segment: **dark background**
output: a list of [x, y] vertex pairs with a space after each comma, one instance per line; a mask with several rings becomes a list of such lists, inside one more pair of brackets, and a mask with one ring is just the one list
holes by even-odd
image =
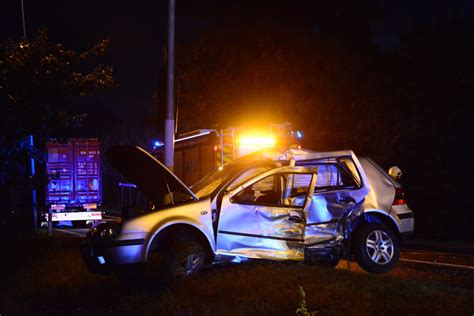
[[[354, 3], [347, 1], [249, 1], [177, 1], [176, 16], [176, 101], [179, 110], [178, 129], [182, 132], [198, 128], [224, 127], [245, 122], [265, 124], [271, 122], [291, 121], [295, 128], [304, 131], [304, 146], [315, 150], [352, 149], [359, 155], [371, 156], [386, 169], [395, 164], [401, 168], [409, 205], [416, 213], [416, 236], [421, 238], [473, 240], [472, 229], [473, 219], [471, 207], [474, 197], [471, 181], [469, 148], [472, 142], [471, 131], [474, 95], [474, 4], [470, 1], [365, 1]], [[52, 41], [64, 43], [69, 49], [86, 50], [104, 38], [111, 38], [109, 50], [102, 62], [114, 66], [118, 88], [82, 100], [82, 109], [89, 115], [82, 127], [56, 136], [99, 137], [105, 151], [111, 144], [130, 143], [150, 148], [153, 140], [162, 138], [164, 105], [164, 47], [166, 31], [166, 1], [145, 2], [83, 1], [25, 1], [27, 36], [32, 38], [40, 28], [47, 28]], [[0, 40], [20, 39], [22, 34], [20, 1], [8, 0], [0, 4]], [[108, 182], [109, 172], [106, 166], [104, 177], [105, 201], [115, 198], [107, 189], [117, 184]]]

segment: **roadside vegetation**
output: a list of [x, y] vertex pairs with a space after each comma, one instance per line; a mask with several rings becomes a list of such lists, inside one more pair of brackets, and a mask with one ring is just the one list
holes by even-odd
[[353, 263], [351, 272], [347, 271], [345, 262], [341, 262], [336, 270], [301, 263], [287, 262], [248, 261], [240, 264], [224, 264], [208, 268], [193, 277], [176, 282], [171, 288], [163, 290], [149, 282], [142, 287], [130, 288], [124, 286], [112, 276], [99, 276], [88, 273], [83, 265], [77, 245], [80, 240], [70, 239], [58, 239], [50, 240], [44, 237], [5, 247], [16, 254], [8, 268], [2, 270], [0, 289], [0, 314], [5, 315], [22, 315], [37, 314], [58, 315], [62, 314], [101, 315], [230, 315], [245, 315], [249, 314], [270, 315], [321, 315], [347, 314], [370, 315], [440, 314], [471, 315], [474, 310], [474, 277], [471, 271], [456, 271], [428, 268], [424, 266], [401, 264], [392, 272], [383, 276], [374, 276], [365, 273]]

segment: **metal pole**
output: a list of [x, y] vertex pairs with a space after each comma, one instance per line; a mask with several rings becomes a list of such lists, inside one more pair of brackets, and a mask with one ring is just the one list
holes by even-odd
[[[37, 199], [35, 185], [34, 177], [35, 175], [35, 161], [33, 157], [33, 154], [31, 154], [30, 163], [31, 164], [30, 169], [31, 173], [30, 173], [32, 181], [32, 199], [33, 219], [33, 232], [36, 233], [37, 231], [37, 225], [38, 221], [37, 216], [38, 216], [37, 211]], [[30, 147], [34, 149], [34, 140], [33, 135], [29, 135], [29, 139]]]
[[22, 18], [23, 34], [23, 38], [26, 42], [27, 35], [26, 37], [26, 26], [25, 22], [24, 5], [23, 0], [21, 0], [21, 4]]
[[[32, 198], [33, 220], [33, 232], [36, 233], [37, 231], [37, 204], [36, 191], [34, 181], [32, 183]], [[25, 41], [27, 40], [26, 29], [25, 17], [24, 4], [23, 0], [21, 0], [22, 25], [23, 31], [23, 40]], [[30, 175], [32, 180], [34, 180], [35, 172], [35, 161], [32, 153], [30, 160]], [[29, 137], [29, 143], [31, 148], [34, 148], [34, 138], [32, 134], [30, 134]]]
[[175, 0], [168, 0], [168, 38], [167, 45], [168, 49], [167, 60], [167, 103], [165, 123], [165, 138], [164, 142], [165, 148], [165, 164], [172, 172], [174, 165], [174, 138], [175, 134], [174, 103], [174, 48], [175, 26]]

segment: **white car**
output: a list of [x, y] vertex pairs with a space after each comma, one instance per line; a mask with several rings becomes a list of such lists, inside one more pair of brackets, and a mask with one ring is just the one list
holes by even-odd
[[361, 267], [371, 273], [386, 273], [395, 266], [399, 258], [399, 239], [414, 231], [414, 217], [405, 200], [401, 186], [369, 158], [357, 158], [353, 151], [317, 152], [306, 150], [265, 150], [242, 157], [209, 174], [190, 188], [185, 185], [154, 157], [139, 147], [125, 145], [111, 148], [106, 154], [110, 163], [149, 198], [151, 207], [139, 216], [116, 223], [103, 224], [90, 230], [81, 250], [84, 261], [91, 272], [128, 271], [137, 267], [155, 271], [164, 277], [186, 276], [222, 257], [237, 257], [315, 262], [335, 267], [341, 257], [353, 254]]

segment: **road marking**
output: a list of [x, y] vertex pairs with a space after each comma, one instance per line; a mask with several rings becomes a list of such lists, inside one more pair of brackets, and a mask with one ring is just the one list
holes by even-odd
[[474, 270], [474, 266], [461, 265], [455, 264], [444, 263], [440, 263], [428, 261], [419, 260], [409, 259], [402, 259], [402, 258], [398, 260], [404, 262], [417, 263], [426, 264], [430, 265], [447, 267], [456, 268], [460, 268], [465, 269]]
[[432, 255], [446, 256], [463, 257], [473, 257], [473, 255], [464, 253], [444, 252], [433, 251], [427, 250], [413, 250], [401, 249], [401, 253], [409, 254]]
[[64, 229], [55, 228], [52, 230], [62, 233], [70, 234], [75, 235], [81, 237], [85, 237], [86, 235], [86, 233], [82, 233], [68, 230]]

